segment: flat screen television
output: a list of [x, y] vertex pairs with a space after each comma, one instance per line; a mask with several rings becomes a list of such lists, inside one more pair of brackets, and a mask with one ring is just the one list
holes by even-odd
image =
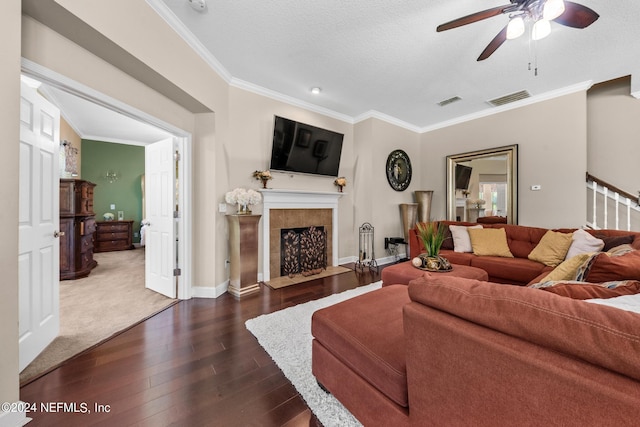
[[455, 190], [467, 190], [469, 186], [470, 179], [472, 171], [472, 167], [459, 164], [456, 164], [455, 171]]
[[275, 116], [272, 151], [270, 169], [289, 172], [324, 175], [329, 176], [338, 176], [342, 145], [344, 135], [336, 132], [331, 131], [277, 116]]

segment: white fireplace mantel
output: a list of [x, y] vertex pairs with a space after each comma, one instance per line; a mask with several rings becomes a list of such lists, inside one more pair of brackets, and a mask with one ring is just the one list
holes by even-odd
[[262, 281], [270, 281], [270, 209], [332, 209], [332, 266], [338, 265], [338, 232], [339, 228], [338, 223], [338, 203], [340, 198], [345, 193], [333, 192], [309, 191], [277, 189], [261, 189], [263, 200], [262, 229]]

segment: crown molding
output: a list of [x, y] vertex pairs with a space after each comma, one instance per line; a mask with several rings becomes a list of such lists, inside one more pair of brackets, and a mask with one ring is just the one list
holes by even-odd
[[251, 92], [263, 96], [285, 103], [308, 110], [343, 121], [350, 124], [354, 124], [354, 120], [351, 116], [337, 112], [333, 110], [310, 103], [263, 87], [237, 78], [231, 78], [230, 86]]
[[376, 110], [370, 110], [354, 118], [354, 123], [359, 123], [365, 120], [373, 118], [383, 121], [416, 133], [421, 133], [422, 131], [420, 127], [413, 125], [409, 123], [388, 115], [380, 112]]
[[574, 93], [589, 90], [593, 85], [593, 81], [590, 80], [573, 85], [561, 88], [555, 91], [551, 91], [502, 106], [488, 109], [467, 115], [458, 117], [454, 119], [442, 122], [429, 126], [421, 128], [419, 133], [425, 133], [485, 117], [511, 110], [549, 100]]
[[[371, 110], [354, 117], [289, 96], [234, 77], [225, 68], [161, 0], [145, 0], [153, 10], [163, 18], [203, 60], [231, 86], [279, 101], [284, 103], [334, 118], [350, 124], [355, 124], [371, 118], [375, 118], [416, 133], [421, 134], [455, 125], [544, 101], [581, 91], [586, 91], [593, 85], [593, 81], [587, 81], [538, 95], [503, 106], [491, 108], [424, 127], [420, 127], [375, 110]], [[630, 94], [635, 97], [640, 99], [640, 91], [635, 91]]]
[[220, 77], [228, 83], [230, 83], [233, 77], [229, 72], [177, 17], [165, 3], [160, 0], [146, 0], [147, 4], [177, 33]]
[[96, 135], [84, 135], [81, 139], [90, 141], [112, 143], [126, 145], [140, 146], [144, 147], [148, 145], [152, 144], [152, 142], [147, 143], [138, 141], [123, 139], [119, 138], [107, 137]]

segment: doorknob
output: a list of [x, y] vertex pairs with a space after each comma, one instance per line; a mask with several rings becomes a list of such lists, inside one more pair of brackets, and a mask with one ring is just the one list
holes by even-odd
[[65, 234], [65, 232], [61, 232], [56, 230], [55, 232], [54, 230], [53, 236], [54, 234], [54, 238], [59, 238], [60, 236], [64, 236]]

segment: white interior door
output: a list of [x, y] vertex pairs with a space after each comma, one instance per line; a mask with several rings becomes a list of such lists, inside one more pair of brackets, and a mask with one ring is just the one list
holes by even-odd
[[19, 367], [21, 372], [59, 334], [59, 242], [58, 238], [59, 216], [59, 137], [60, 117], [59, 110], [38, 94], [36, 90], [22, 83], [20, 113], [19, 224]]
[[173, 272], [176, 267], [176, 222], [174, 218], [174, 214], [176, 203], [176, 177], [175, 148], [174, 140], [171, 138], [145, 146], [145, 173], [146, 217], [148, 225], [145, 231], [145, 274], [145, 286], [150, 289], [172, 298], [176, 298], [176, 280]]

